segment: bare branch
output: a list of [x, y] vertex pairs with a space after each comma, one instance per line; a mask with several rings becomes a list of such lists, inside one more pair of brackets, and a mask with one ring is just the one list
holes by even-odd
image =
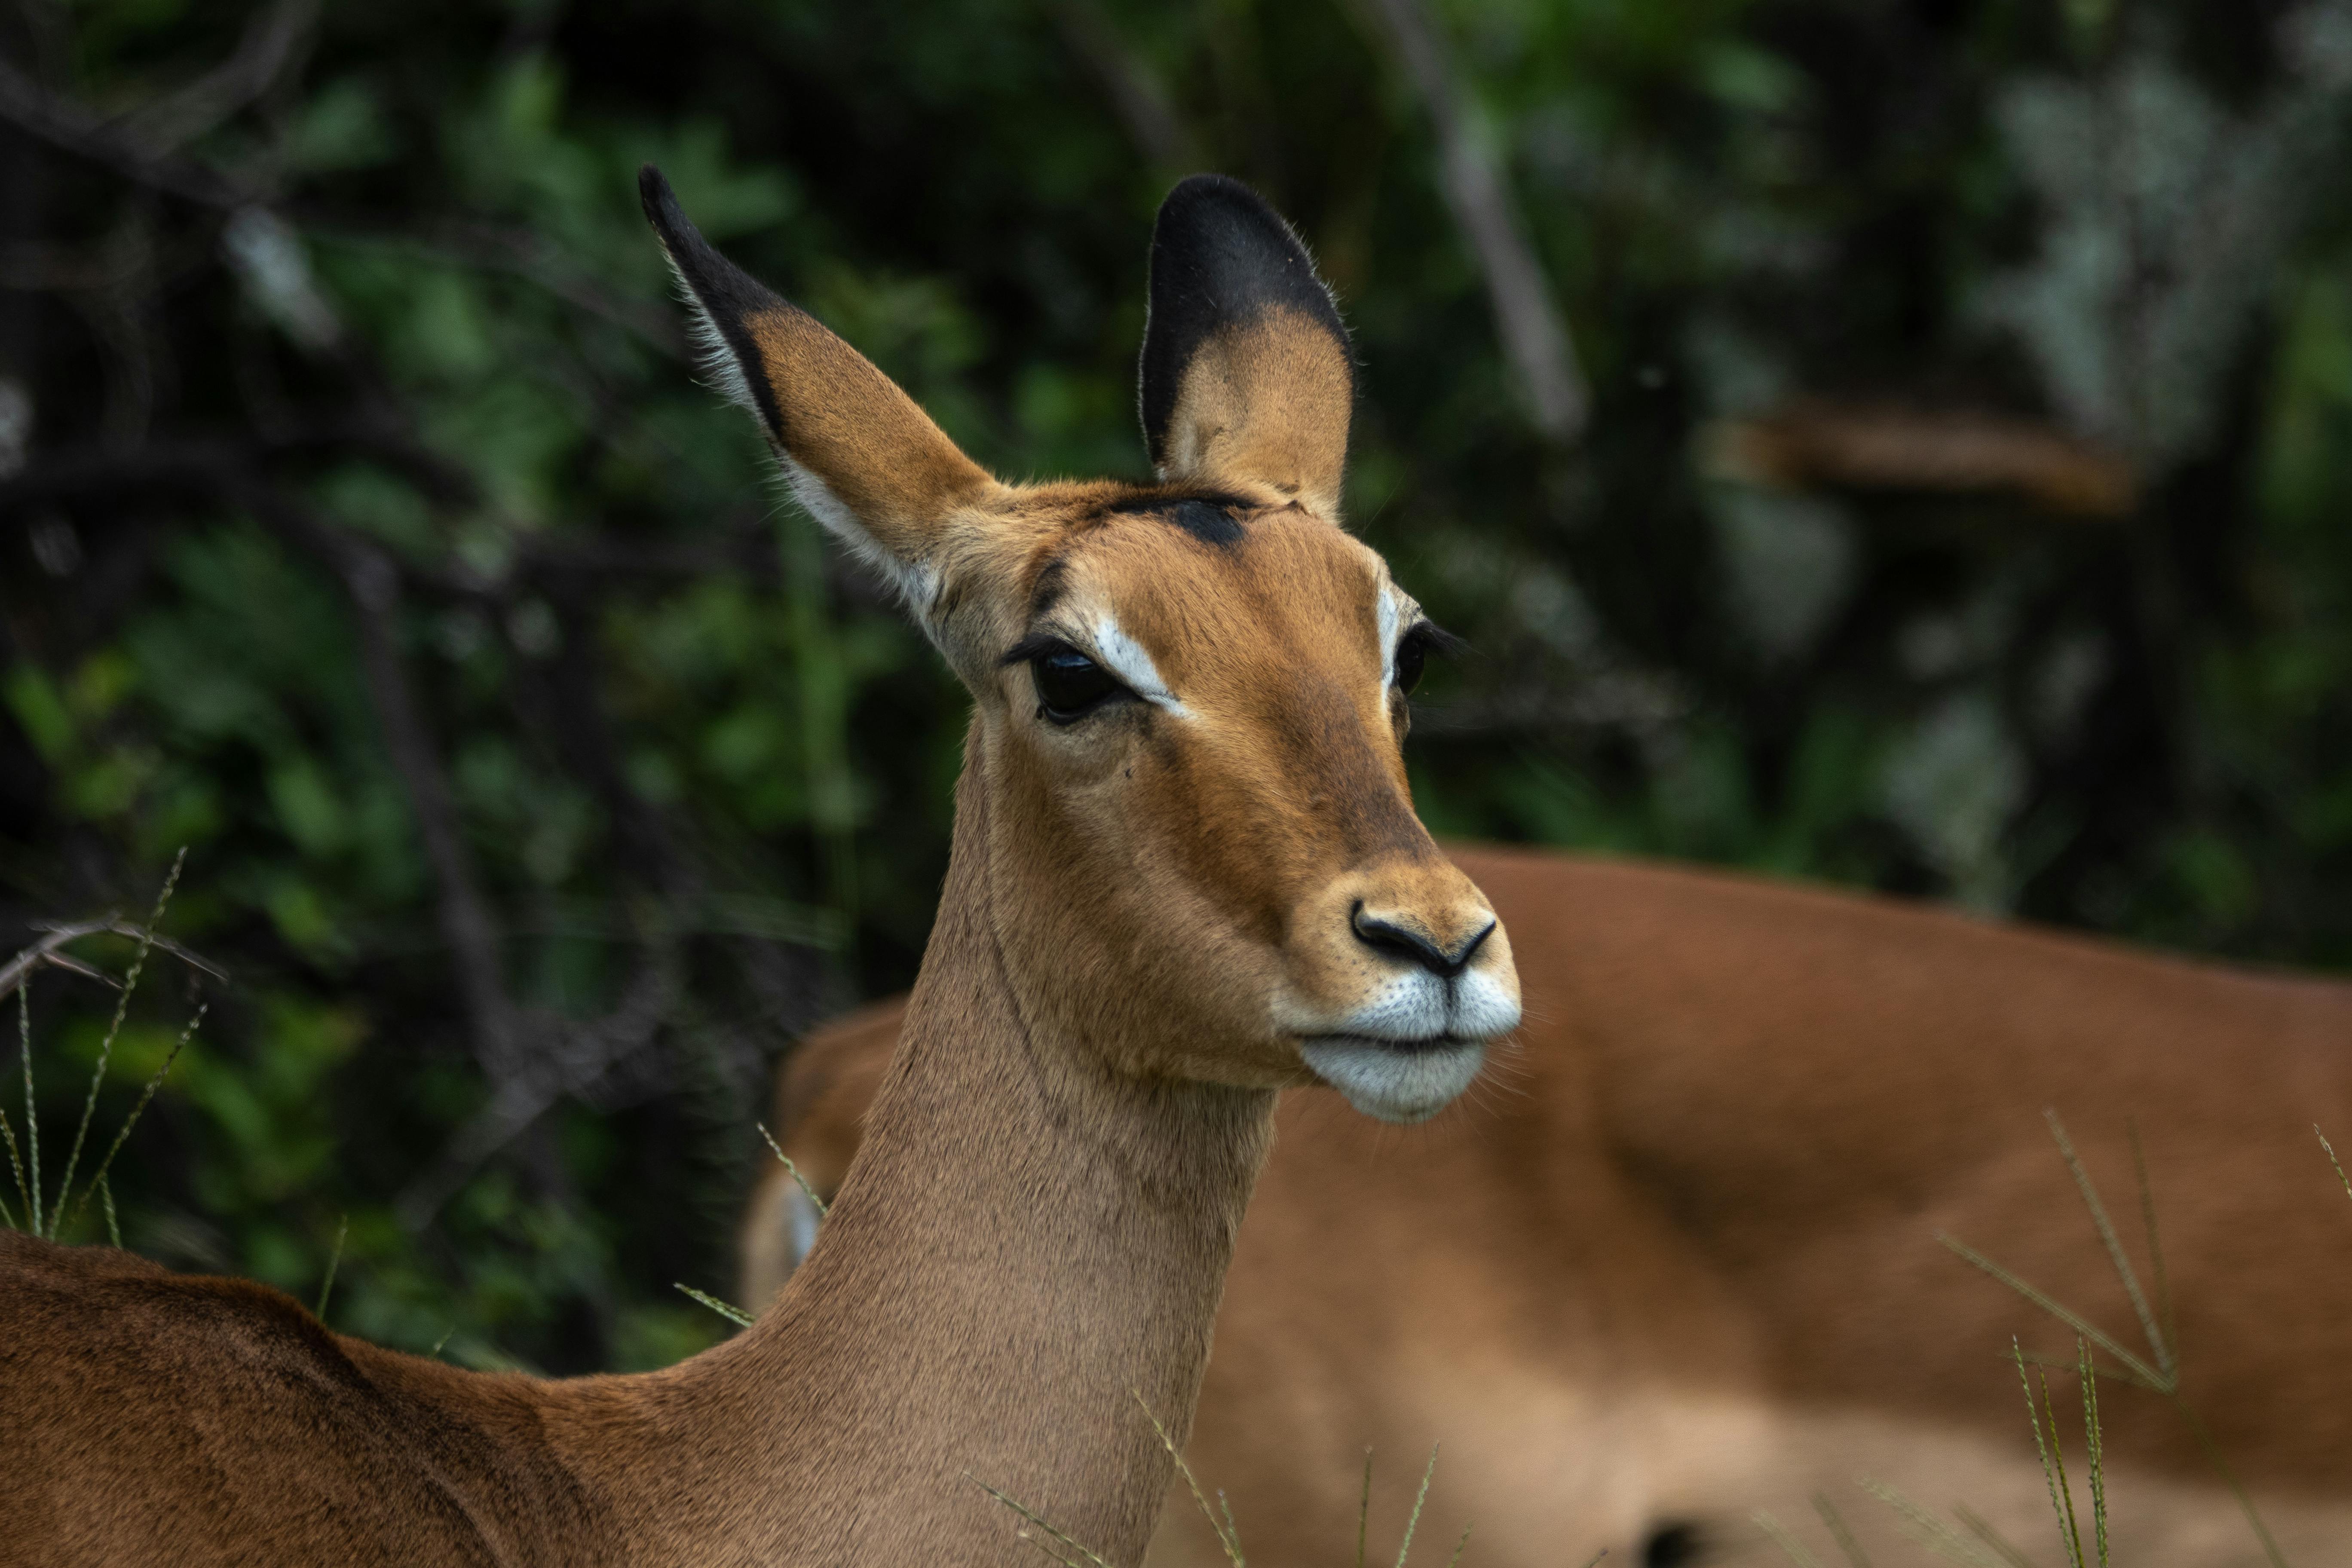
[[1423, 100], [1439, 140], [1441, 184], [1445, 198], [1484, 275], [1503, 349], [1517, 377], [1535, 426], [1549, 440], [1567, 444], [1580, 437], [1589, 416], [1589, 394], [1567, 325], [1555, 307], [1522, 216], [1508, 190], [1498, 158], [1479, 133], [1458, 81], [1450, 49], [1420, 0], [1360, 0], [1375, 18]]
[[268, 91], [299, 53], [317, 18], [317, 0], [282, 0], [254, 18], [231, 58], [198, 79], [124, 116], [115, 127], [125, 138], [156, 154], [166, 153], [205, 134]]
[[500, 972], [500, 935], [479, 882], [427, 722], [408, 679], [399, 649], [400, 574], [384, 552], [322, 522], [275, 489], [238, 476], [231, 488], [258, 519], [324, 563], [341, 579], [355, 608], [363, 673], [387, 752], [403, 784], [439, 892], [437, 920], [457, 969], [478, 1061], [493, 1083], [503, 1082], [518, 1070], [520, 1047], [519, 1021]]
[[[92, 935], [111, 934], [137, 940], [142, 930], [134, 923], [111, 916], [76, 922], [37, 922], [34, 928], [46, 933], [37, 942], [0, 966], [0, 997], [5, 997], [37, 968], [55, 967], [112, 985], [119, 983], [62, 951], [68, 944]], [[224, 972], [177, 942], [159, 936], [149, 939], [152, 946], [215, 978], [225, 979]]]
[[1199, 163], [1193, 141], [1175, 113], [1157, 79], [1124, 42], [1096, 0], [1061, 0], [1054, 11], [1066, 45], [1094, 74], [1139, 152], [1156, 167], [1169, 171], [1190, 170]]
[[0, 118], [66, 152], [104, 166], [137, 184], [206, 206], [233, 209], [261, 198], [262, 194], [201, 164], [161, 153], [92, 110], [68, 99], [49, 93], [6, 59], [0, 58]]
[[2130, 463], [2117, 454], [2043, 424], [1968, 410], [1926, 411], [1895, 405], [1838, 405], [1804, 401], [1758, 417], [1722, 421], [1706, 432], [1704, 446], [1709, 467], [1727, 478], [1786, 488], [1832, 487], [1953, 493], [2014, 492], [2053, 512], [2092, 519], [2125, 518], [2136, 508], [2138, 478]]

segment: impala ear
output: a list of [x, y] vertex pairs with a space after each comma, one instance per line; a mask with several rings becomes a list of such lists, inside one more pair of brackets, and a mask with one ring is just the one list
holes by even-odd
[[649, 163], [640, 173], [641, 201], [694, 313], [693, 332], [705, 373], [726, 395], [757, 416], [799, 500], [845, 543], [881, 570], [921, 615], [930, 609], [938, 592], [937, 557], [951, 514], [994, 485], [993, 478], [966, 457], [893, 381], [813, 317], [770, 291], [721, 256], [686, 218], [667, 180]]
[[1353, 363], [1344, 322], [1301, 242], [1280, 216], [1249, 187], [1224, 176], [1202, 174], [1181, 181], [1162, 204], [1155, 224], [1150, 262], [1148, 321], [1140, 363], [1139, 405], [1152, 463], [1164, 479], [1267, 486], [1336, 521], [1353, 396]]

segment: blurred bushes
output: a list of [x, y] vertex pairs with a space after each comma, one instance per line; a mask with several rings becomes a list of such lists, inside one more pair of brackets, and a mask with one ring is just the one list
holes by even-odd
[[[562, 1370], [667, 1361], [721, 1328], [667, 1285], [717, 1286], [768, 1061], [815, 1016], [910, 979], [940, 872], [962, 704], [916, 636], [776, 498], [750, 425], [693, 383], [633, 174], [656, 159], [709, 233], [896, 374], [978, 458], [1012, 476], [1141, 471], [1130, 395], [1149, 214], [1174, 174], [1211, 165], [1253, 179], [1297, 220], [1343, 296], [1365, 363], [1351, 515], [1475, 655], [1432, 681], [1410, 756], [1425, 814], [1442, 831], [1695, 858], [1904, 891], [2213, 951], [2330, 966], [2351, 961], [2352, 246], [2344, 159], [2352, 16], [2345, 5], [1927, 0], [1481, 0], [1427, 16], [1458, 102], [1440, 120], [1381, 0], [580, 4], [23, 0], [0, 26], [0, 913], [12, 921], [143, 907], [178, 845], [191, 856], [171, 930], [234, 973], [115, 1181], [132, 1244], [176, 1264], [247, 1270], [310, 1298], [348, 1215], [332, 1321], [396, 1345]], [[1440, 126], [1493, 169], [1592, 398], [1580, 440], [1538, 433], [1439, 151]], [[2128, 476], [2122, 514], [2055, 507], [2051, 486], [1952, 466], [1958, 428]], [[103, 1003], [82, 981], [46, 976], [33, 998], [50, 1120], [69, 1122]], [[1726, 462], [1783, 416], [1899, 436], [1869, 464]], [[124, 1103], [186, 1011], [157, 984], [111, 1070]]]

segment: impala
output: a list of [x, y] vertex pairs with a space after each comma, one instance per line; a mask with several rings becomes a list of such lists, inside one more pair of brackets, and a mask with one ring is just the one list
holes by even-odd
[[1462, 1092], [1519, 1011], [1507, 940], [1479, 890], [1435, 848], [1412, 813], [1400, 755], [1408, 693], [1432, 631], [1377, 555], [1337, 526], [1353, 371], [1339, 316], [1287, 226], [1245, 187], [1212, 176], [1180, 184], [1155, 225], [1139, 400], [1159, 483], [1003, 484], [972, 463], [868, 361], [713, 251], [648, 168], [645, 205], [693, 308], [711, 375], [758, 418], [799, 499], [892, 583], [973, 699], [942, 904], [890, 1068], [825, 1237], [752, 1331], [660, 1373], [557, 1382], [472, 1373], [331, 1333], [289, 1298], [249, 1282], [176, 1277], [124, 1253], [7, 1237], [0, 1262], [0, 1563], [1018, 1563], [1033, 1552], [982, 1484], [1017, 1498], [1116, 1563], [1140, 1555], [1171, 1470], [1150, 1415], [1187, 1432], [1232, 1243], [1269, 1139], [1277, 1089], [1320, 1080], [1383, 1121], [1424, 1119]]
[[[1825, 1494], [1881, 1566], [1930, 1560], [1857, 1476], [1893, 1485], [1966, 1535], [1948, 1509], [1964, 1502], [2042, 1563], [2061, 1560], [2010, 1347], [2072, 1366], [2074, 1333], [1937, 1243], [1948, 1232], [2086, 1316], [2148, 1363], [2156, 1359], [2042, 1116], [2055, 1107], [2098, 1184], [2182, 1373], [2181, 1394], [2295, 1564], [2341, 1563], [2352, 1546], [2352, 1205], [2312, 1133], [2315, 1121], [2352, 1139], [2352, 987], [2185, 960], [1880, 900], [1640, 864], [1467, 848], [1455, 854], [1514, 933], [1529, 1019], [1495, 1088], [1423, 1129], [1377, 1131], [1332, 1114], [1328, 1097], [1286, 1096], [1277, 1145], [1238, 1242], [1189, 1458], [1205, 1483], [1228, 1491], [1252, 1561], [1333, 1568], [1352, 1561], [1364, 1447], [1377, 1446], [1393, 1475], [1444, 1441], [1426, 1531], [1475, 1527], [1466, 1561], [1479, 1568], [1573, 1568], [1607, 1545], [1610, 1563], [1790, 1563], [1753, 1521], [1759, 1508], [1842, 1564], [1811, 1498]], [[2115, 1561], [2164, 1568], [2263, 1563], [2263, 1551], [2187, 1421], [2157, 1394], [2102, 1380]], [[782, 1079], [779, 1132], [820, 1193], [845, 1169], [899, 1016], [886, 1005], [805, 1045]], [[745, 1302], [767, 1300], [814, 1218], [779, 1167], [752, 1204], [744, 1231]], [[1151, 1557], [1159, 1565], [1223, 1561], [1188, 1499], [1171, 1504]], [[2132, 1126], [2143, 1142], [2173, 1322], [2163, 1324], [2135, 1179]], [[2053, 1376], [2089, 1542], [2074, 1380]]]

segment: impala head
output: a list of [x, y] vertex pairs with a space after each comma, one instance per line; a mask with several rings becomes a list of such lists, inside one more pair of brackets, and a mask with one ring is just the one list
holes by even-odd
[[1353, 384], [1346, 330], [1298, 240], [1252, 191], [1218, 176], [1185, 180], [1163, 204], [1153, 238], [1139, 407], [1160, 483], [1002, 484], [965, 457], [894, 384], [834, 334], [728, 263], [691, 227], [659, 174], [646, 170], [645, 205], [692, 303], [710, 372], [761, 420], [798, 499], [894, 584], [977, 702], [967, 765], [982, 789], [988, 858], [992, 922], [1025, 1014], [1057, 1024], [1128, 1071], [1264, 1088], [1325, 1080], [1370, 1115], [1410, 1121], [1435, 1113], [1469, 1085], [1490, 1041], [1518, 1023], [1518, 989], [1507, 940], [1484, 896], [1438, 850], [1412, 811], [1401, 754], [1411, 690], [1437, 634], [1375, 554], [1337, 522]]

